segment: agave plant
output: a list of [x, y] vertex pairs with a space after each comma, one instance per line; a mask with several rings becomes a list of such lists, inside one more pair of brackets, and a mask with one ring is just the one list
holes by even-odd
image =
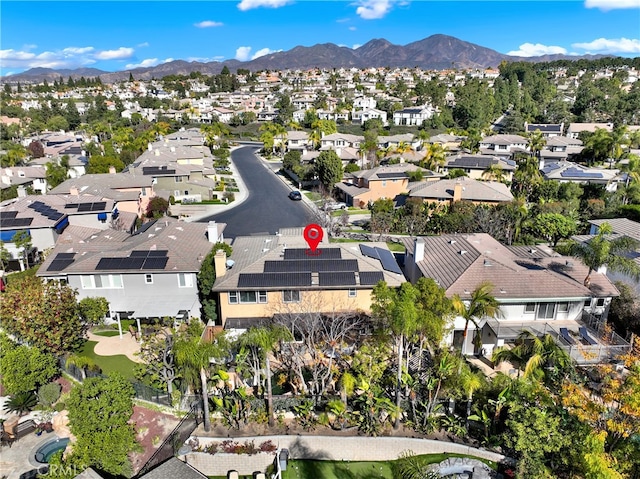
[[22, 416], [34, 409], [37, 403], [37, 397], [34, 392], [28, 391], [30, 392], [19, 392], [12, 396], [5, 402], [4, 411], [10, 413], [16, 413], [20, 416]]

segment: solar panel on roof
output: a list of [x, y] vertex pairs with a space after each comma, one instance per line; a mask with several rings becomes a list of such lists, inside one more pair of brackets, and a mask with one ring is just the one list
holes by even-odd
[[150, 250], [148, 253], [148, 257], [150, 258], [157, 257], [165, 257], [167, 256], [168, 250]]
[[383, 280], [384, 276], [382, 272], [378, 271], [370, 271], [366, 272], [359, 272], [360, 282], [361, 285], [374, 285]]
[[72, 259], [54, 259], [50, 264], [48, 268], [47, 267], [47, 271], [61, 271], [73, 263], [75, 261]]
[[376, 175], [380, 178], [393, 178], [408, 177], [407, 173], [403, 172], [395, 173], [390, 173], [386, 172], [388, 173], [379, 173]]
[[106, 206], [106, 202], [96, 202], [91, 205], [91, 207], [90, 211], [99, 211], [104, 210]]
[[122, 258], [120, 264], [120, 269], [131, 270], [137, 270], [141, 269], [145, 261], [145, 258], [137, 257], [132, 258], [131, 256], [126, 258]]
[[73, 208], [74, 209], [78, 207], [78, 204], [76, 203], [69, 203], [65, 205], [65, 209], [69, 209]]
[[15, 211], [0, 211], [0, 220], [11, 219], [15, 218], [17, 214], [17, 212]]
[[341, 259], [341, 248], [319, 248], [316, 252], [317, 254], [312, 255], [308, 254], [309, 250], [302, 248], [290, 248], [284, 250], [284, 260], [298, 260], [313, 257], [325, 259]]
[[58, 253], [55, 258], [56, 260], [69, 259], [73, 259], [76, 253]]
[[2, 222], [2, 226], [5, 227], [21, 227], [28, 226], [32, 223], [33, 219], [34, 218], [9, 218], [11, 219], [3, 220]]
[[239, 275], [238, 282], [238, 288], [261, 287], [267, 288], [272, 287], [294, 287], [311, 286], [311, 273], [245, 273]]
[[142, 257], [146, 258], [148, 256], [149, 252], [149, 250], [132, 250], [129, 256], [132, 257]]
[[59, 219], [65, 215], [61, 213], [56, 211], [46, 215], [49, 219], [54, 220], [54, 221]]
[[353, 272], [320, 272], [319, 275], [319, 286], [356, 286], [355, 276]]
[[357, 260], [325, 259], [319, 259], [318, 258], [303, 260], [265, 261], [264, 272], [303, 272], [336, 271], [357, 271], [358, 267]]
[[402, 272], [399, 267], [392, 253], [388, 250], [376, 247], [377, 252], [381, 262], [384, 269], [393, 273], [402, 274]]
[[364, 244], [360, 244], [360, 250], [363, 255], [366, 256], [376, 259], [380, 259], [377, 253], [375, 248]]
[[101, 258], [96, 266], [95, 270], [110, 270], [121, 269], [122, 258]]
[[145, 260], [141, 269], [164, 269], [168, 261], [168, 257], [149, 257]]
[[80, 212], [86, 212], [90, 211], [92, 203], [80, 203], [79, 205], [78, 203], [78, 207], [77, 211]]

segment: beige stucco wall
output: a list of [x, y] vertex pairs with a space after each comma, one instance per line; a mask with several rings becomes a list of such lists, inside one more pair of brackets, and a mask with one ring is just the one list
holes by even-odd
[[349, 297], [349, 292], [346, 290], [300, 291], [300, 302], [284, 303], [282, 291], [267, 291], [267, 304], [229, 304], [229, 292], [220, 292], [220, 305], [222, 325], [229, 318], [260, 318], [271, 317], [277, 314], [296, 313], [339, 312], [370, 311], [372, 289], [356, 289], [356, 297]]

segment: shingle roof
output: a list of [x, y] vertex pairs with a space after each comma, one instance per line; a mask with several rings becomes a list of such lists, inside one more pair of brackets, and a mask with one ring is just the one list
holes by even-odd
[[452, 199], [456, 183], [461, 184], [462, 188], [462, 200], [475, 201], [498, 202], [508, 202], [513, 200], [513, 196], [507, 186], [503, 183], [486, 181], [480, 181], [465, 177], [460, 178], [432, 181], [418, 184], [410, 189], [409, 196], [413, 197], [437, 199]]
[[624, 218], [614, 218], [610, 219], [589, 220], [589, 223], [600, 226], [604, 223], [608, 223], [611, 226], [613, 233], [625, 235], [640, 241], [640, 223]]
[[171, 458], [140, 477], [140, 479], [206, 479], [206, 476], [201, 473], [188, 464], [175, 457], [171, 457]]
[[500, 165], [504, 171], [513, 171], [516, 167], [515, 162], [503, 160], [495, 156], [485, 155], [460, 155], [458, 156], [448, 158], [446, 164], [447, 168], [478, 169], [484, 170], [493, 165]]

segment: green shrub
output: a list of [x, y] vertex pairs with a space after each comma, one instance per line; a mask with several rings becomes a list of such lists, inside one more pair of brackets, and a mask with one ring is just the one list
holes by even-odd
[[33, 391], [23, 391], [17, 393], [12, 396], [5, 402], [4, 411], [10, 413], [16, 413], [22, 416], [34, 409], [37, 403], [37, 398]]
[[45, 384], [40, 387], [37, 394], [39, 404], [46, 407], [50, 407], [60, 398], [61, 390], [61, 385], [55, 382], [50, 382], [52, 383]]
[[66, 403], [62, 401], [59, 402], [54, 405], [54, 409], [56, 412], [60, 412], [66, 409]]

